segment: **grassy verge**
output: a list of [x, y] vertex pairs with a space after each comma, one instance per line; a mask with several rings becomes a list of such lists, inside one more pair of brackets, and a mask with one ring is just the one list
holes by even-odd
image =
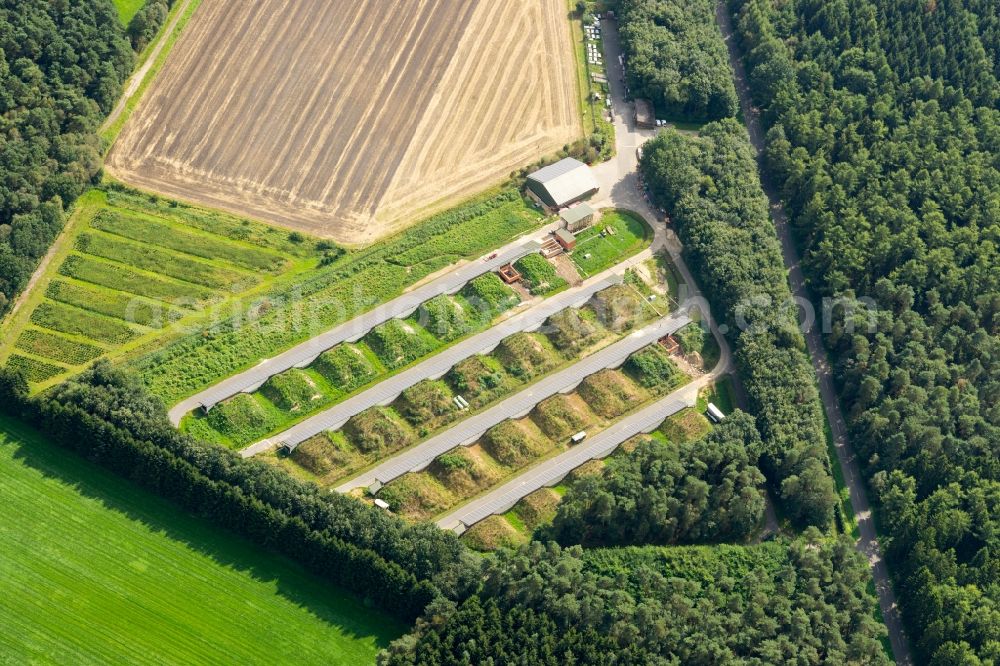
[[119, 16], [122, 25], [127, 26], [133, 17], [141, 7], [145, 4], [145, 0], [114, 0], [114, 4]]
[[[609, 85], [593, 81], [592, 74], [606, 75], [605, 69], [589, 62], [587, 55], [587, 44], [597, 44], [600, 49], [600, 41], [589, 40], [586, 35], [584, 24], [595, 10], [604, 3], [587, 2], [587, 10], [582, 15], [576, 11], [578, 3], [574, 0], [569, 0], [568, 5], [576, 64], [576, 74], [580, 116], [582, 120], [585, 136], [598, 138], [603, 147], [596, 156], [602, 159], [608, 159], [614, 155], [615, 147], [614, 125], [606, 119], [605, 101], [610, 95]], [[600, 98], [595, 98], [595, 92]]]
[[0, 652], [15, 662], [122, 663], [153, 661], [164, 663], [274, 663], [291, 659], [297, 663], [334, 664], [373, 663], [376, 651], [406, 628], [332, 587], [318, 582], [286, 560], [260, 553], [253, 545], [192, 518], [110, 474], [54, 446], [16, 422], [2, 416], [0, 420], [0, 477], [3, 481], [4, 554], [0, 590], [6, 600], [0, 609], [0, 622], [6, 629], [0, 637]]
[[598, 273], [641, 251], [652, 241], [653, 231], [644, 220], [631, 212], [609, 209], [602, 211], [600, 219], [591, 226], [577, 234], [576, 246], [570, 256], [581, 275], [585, 278]]
[[[166, 39], [164, 45], [133, 94], [128, 99], [122, 112], [117, 119], [99, 134], [106, 149], [110, 149], [125, 123], [138, 105], [146, 91], [161, 69], [177, 40], [188, 22], [200, 5], [202, 0], [191, 0], [184, 10], [172, 32], [166, 36], [162, 34], [150, 42], [137, 59], [137, 68], [142, 68], [161, 39]], [[182, 0], [177, 0], [165, 20], [163, 31], [169, 25], [182, 5]], [[123, 0], [127, 3], [132, 0]]]

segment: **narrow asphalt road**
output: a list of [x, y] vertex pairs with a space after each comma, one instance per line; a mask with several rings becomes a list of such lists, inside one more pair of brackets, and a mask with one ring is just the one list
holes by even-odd
[[404, 390], [423, 380], [440, 377], [456, 364], [474, 355], [489, 352], [506, 337], [521, 331], [529, 331], [539, 327], [550, 316], [563, 309], [588, 300], [599, 291], [622, 281], [625, 266], [598, 274], [578, 286], [541, 301], [486, 330], [460, 341], [443, 352], [432, 356], [319, 413], [312, 416], [269, 438], [260, 441], [242, 450], [240, 455], [247, 457], [266, 451], [279, 443], [293, 447], [323, 431], [338, 429], [352, 416], [372, 406], [389, 404]]
[[443, 274], [363, 313], [250, 368], [227, 378], [179, 402], [169, 410], [169, 417], [174, 426], [178, 425], [185, 414], [198, 407], [210, 409], [220, 402], [240, 393], [256, 390], [269, 378], [290, 369], [309, 365], [322, 353], [343, 342], [356, 340], [377, 326], [394, 318], [408, 316], [422, 303], [441, 294], [455, 293], [471, 280], [540, 249], [540, 239], [554, 228], [555, 223], [545, 226], [528, 236], [522, 237], [490, 254], [455, 266]]
[[436, 523], [440, 528], [453, 530], [459, 533], [491, 515], [504, 513], [526, 496], [544, 487], [555, 485], [573, 470], [590, 461], [608, 456], [624, 442], [639, 434], [651, 432], [667, 418], [696, 404], [698, 393], [714, 376], [706, 375], [619, 421], [570, 449], [527, 470], [513, 479], [472, 500], [438, 519]]
[[[887, 568], [880, 550], [872, 514], [857, 460], [847, 436], [847, 428], [840, 408], [819, 327], [813, 325], [805, 333], [808, 348], [818, 380], [822, 401], [833, 432], [835, 447], [860, 533], [857, 547], [869, 560], [881, 610], [889, 633], [889, 637], [897, 664], [908, 666], [913, 663], [908, 642]], [[728, 11], [720, 1], [717, 6], [717, 19], [728, 48], [738, 95], [753, 147], [759, 161], [765, 146], [758, 109], [753, 106], [744, 68]], [[796, 297], [811, 301], [800, 266], [800, 260], [784, 209], [765, 169], [760, 169], [761, 181], [770, 202], [770, 208], [779, 236], [792, 290]]]
[[506, 420], [525, 416], [540, 402], [559, 393], [566, 393], [574, 389], [586, 377], [605, 369], [619, 367], [632, 354], [654, 343], [660, 338], [675, 332], [692, 321], [683, 311], [665, 317], [588, 356], [561, 370], [545, 376], [489, 408], [459, 422], [440, 433], [362, 473], [337, 487], [338, 492], [346, 493], [358, 488], [375, 486], [375, 490], [407, 473], [423, 469], [437, 457], [457, 447], [470, 445], [492, 427]]

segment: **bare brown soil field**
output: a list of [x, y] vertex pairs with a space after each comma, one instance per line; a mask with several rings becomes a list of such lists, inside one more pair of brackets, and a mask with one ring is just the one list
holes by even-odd
[[358, 0], [347, 4], [322, 0], [217, 0], [203, 3], [107, 158], [107, 170], [122, 181], [180, 199], [220, 208], [353, 244], [367, 243], [505, 178], [511, 171], [561, 147], [582, 133], [576, 102], [575, 66], [565, 0], [518, 0], [506, 3], [463, 0]]

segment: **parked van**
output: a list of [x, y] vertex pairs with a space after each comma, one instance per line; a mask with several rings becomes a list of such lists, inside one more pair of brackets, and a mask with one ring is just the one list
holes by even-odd
[[571, 436], [571, 443], [575, 444], [579, 443], [585, 439], [587, 435], [586, 431], [581, 431]]
[[709, 419], [716, 423], [720, 423], [724, 420], [725, 416], [723, 412], [713, 403], [709, 403], [707, 407], [706, 413]]

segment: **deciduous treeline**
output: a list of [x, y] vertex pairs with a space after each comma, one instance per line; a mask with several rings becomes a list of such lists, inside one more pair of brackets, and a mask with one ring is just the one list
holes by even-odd
[[28, 421], [56, 442], [225, 528], [241, 533], [256, 543], [289, 556], [324, 577], [403, 618], [412, 619], [439, 593], [461, 597], [474, 573], [466, 552], [453, 535], [428, 524], [409, 526], [397, 518], [354, 499], [294, 480], [286, 472], [262, 462], [242, 459], [238, 454], [191, 438], [172, 429], [160, 401], [144, 392], [138, 383], [101, 362], [93, 368], [37, 399], [27, 399], [24, 379], [8, 370], [0, 370], [0, 407]]
[[459, 606], [445, 601], [432, 605], [413, 633], [397, 641], [380, 658], [380, 664], [634, 664], [643, 666], [673, 664], [888, 664], [879, 641], [886, 629], [872, 615], [875, 601], [867, 589], [868, 574], [865, 562], [846, 538], [826, 541], [815, 529], [793, 542], [750, 547], [638, 548], [586, 551], [532, 542], [518, 552], [503, 551], [483, 562], [481, 590]]
[[640, 443], [633, 451], [611, 458], [600, 475], [584, 476], [572, 485], [560, 503], [552, 525], [542, 532], [564, 545], [579, 544], [594, 546], [692, 543], [742, 540], [749, 536], [764, 515], [765, 499], [762, 489], [764, 478], [756, 466], [762, 445], [752, 417], [737, 410], [703, 439], [678, 444], [647, 440]]
[[775, 231], [771, 221], [745, 128], [733, 118], [705, 125], [696, 138], [668, 129], [646, 144], [640, 166], [654, 200], [667, 210], [684, 245], [685, 256], [700, 277], [713, 308], [713, 315], [728, 326], [734, 339], [737, 364], [763, 441], [762, 467], [785, 504], [786, 513], [799, 525], [829, 526], [836, 497], [830, 472], [819, 396], [798, 323]]
[[138, 10], [129, 23], [126, 31], [133, 47], [136, 52], [141, 52], [153, 39], [166, 20], [170, 9], [174, 5], [174, 0], [146, 0], [143, 6]]
[[620, 0], [619, 11], [622, 47], [627, 59], [626, 74], [631, 94], [635, 97], [646, 97], [652, 100], [659, 115], [674, 120], [693, 121], [719, 119], [735, 115], [738, 108], [738, 101], [731, 76], [725, 47], [720, 38], [714, 15], [715, 2], [711, 0]]
[[[749, 67], [751, 86], [768, 125], [766, 163], [784, 198], [803, 249], [803, 266], [815, 294], [844, 299], [828, 341], [855, 448], [880, 502], [884, 543], [920, 662], [938, 664], [976, 664], [1000, 661], [1000, 520], [1000, 110], [997, 3], [989, 0], [866, 0], [792, 0], [784, 2], [737, 0], [738, 30]], [[866, 307], [847, 317], [856, 296], [874, 299], [878, 312], [873, 321]]]
[[101, 144], [95, 132], [105, 115], [109, 112], [132, 65], [133, 55], [110, 0], [52, 2], [45, 0], [0, 0], [0, 316], [5, 312], [63, 226], [63, 211], [99, 174], [101, 167]]

